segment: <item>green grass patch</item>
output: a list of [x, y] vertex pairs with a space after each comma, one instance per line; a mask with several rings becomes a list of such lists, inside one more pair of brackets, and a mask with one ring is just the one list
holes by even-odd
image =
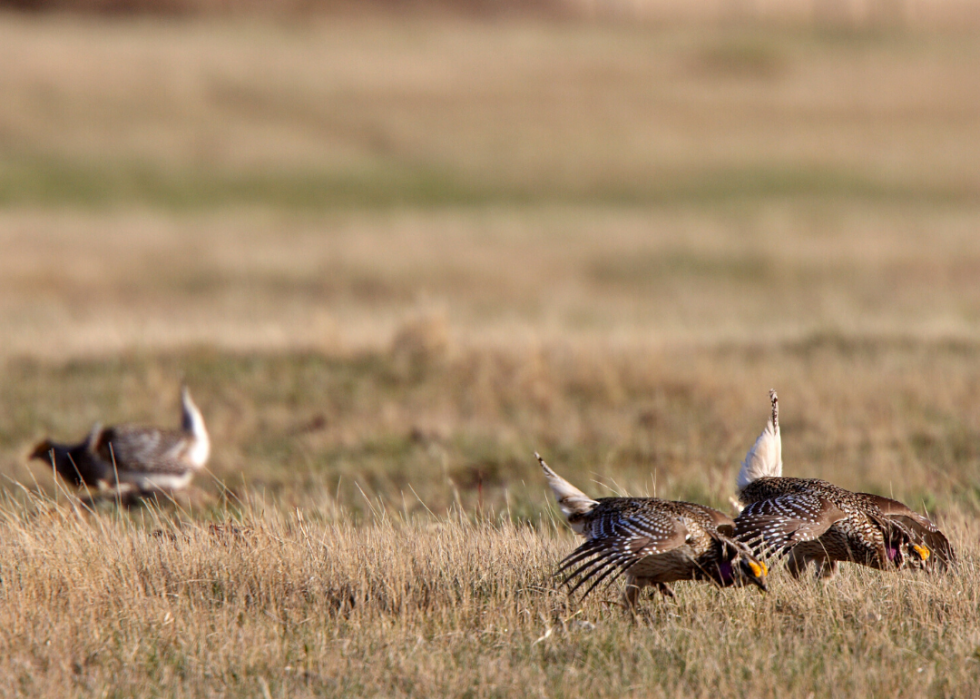
[[101, 209], [133, 205], [177, 211], [252, 206], [289, 210], [307, 210], [465, 207], [573, 204], [607, 206], [706, 205], [773, 198], [822, 198], [895, 203], [962, 204], [973, 201], [977, 193], [968, 186], [922, 185], [918, 183], [889, 181], [870, 174], [840, 169], [772, 166], [748, 166], [699, 171], [649, 173], [646, 177], [564, 183], [556, 180], [524, 183], [482, 177], [480, 173], [458, 172], [437, 165], [397, 166], [342, 171], [272, 170], [234, 172], [196, 168], [168, 169], [149, 164], [84, 162], [39, 158], [17, 158], [0, 161], [0, 207], [33, 206]]

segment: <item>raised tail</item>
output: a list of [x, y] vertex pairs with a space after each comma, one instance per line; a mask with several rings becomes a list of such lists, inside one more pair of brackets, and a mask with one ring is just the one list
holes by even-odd
[[534, 453], [543, 470], [549, 485], [554, 493], [559, 506], [573, 530], [580, 534], [584, 532], [584, 523], [581, 516], [590, 513], [599, 503], [590, 498], [554, 472], [537, 452]]
[[195, 468], [202, 468], [208, 460], [210, 453], [210, 440], [201, 411], [192, 399], [188, 386], [184, 385], [181, 391], [182, 415], [182, 430], [193, 439], [193, 446], [188, 456], [188, 460], [192, 463]]
[[186, 433], [193, 433], [197, 430], [203, 428], [203, 417], [192, 397], [189, 389], [187, 385], [181, 386], [182, 428]]
[[781, 441], [780, 430], [778, 420], [778, 398], [775, 390], [770, 389], [771, 413], [769, 422], [745, 457], [737, 481], [737, 486], [740, 491], [759, 478], [768, 477], [782, 477]]
[[95, 453], [103, 431], [103, 427], [101, 422], [95, 422], [85, 440], [84, 445], [86, 450], [91, 453]]

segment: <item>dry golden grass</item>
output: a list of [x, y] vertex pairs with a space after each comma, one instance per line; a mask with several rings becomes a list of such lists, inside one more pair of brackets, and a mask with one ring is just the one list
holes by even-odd
[[[700, 501], [727, 509], [739, 463], [766, 419], [766, 390], [774, 385], [783, 397], [784, 447], [787, 474], [825, 477], [845, 487], [893, 495], [941, 516], [980, 513], [980, 407], [978, 403], [977, 344], [951, 341], [859, 340], [830, 335], [779, 345], [732, 345], [712, 349], [638, 350], [583, 344], [517, 350], [444, 348], [407, 354], [404, 348], [333, 356], [312, 352], [262, 355], [205, 351], [160, 355], [128, 354], [112, 360], [75, 360], [62, 365], [28, 359], [8, 363], [0, 393], [0, 464], [12, 480], [54, 492], [47, 469], [36, 461], [28, 468], [23, 459], [32, 441], [48, 433], [58, 439], [82, 438], [94, 421], [133, 420], [166, 425], [178, 422], [177, 382], [186, 377], [207, 418], [215, 444], [211, 474], [242, 498], [257, 490], [286, 507], [338, 504], [360, 515], [368, 511], [363, 493], [396, 511], [443, 513], [457, 502], [469, 510], [489, 508], [531, 518], [550, 502], [531, 455], [541, 450], [567, 478], [584, 485], [596, 478], [608, 488]], [[219, 499], [222, 489], [206, 475], [197, 484]], [[612, 492], [594, 484], [597, 494]]]
[[442, 313], [454, 334], [471, 343], [610, 338], [639, 344], [799, 338], [815, 332], [974, 338], [980, 313], [977, 193], [980, 189], [980, 89], [974, 77], [980, 56], [976, 34], [870, 30], [591, 26], [572, 23], [349, 20], [308, 24], [95, 22], [5, 17], [0, 22], [0, 62], [20, 69], [0, 72], [0, 323], [6, 332], [0, 354], [61, 357], [205, 344], [240, 350], [382, 348], [406, 318]]
[[972, 199], [980, 185], [976, 162], [980, 90], [972, 79], [980, 51], [971, 28], [941, 34], [903, 29], [857, 29], [587, 25], [577, 23], [341, 20], [267, 25], [253, 22], [72, 21], [59, 16], [37, 20], [4, 15], [0, 24], [0, 60], [20, 68], [0, 75], [0, 147], [3, 202], [18, 204], [147, 204], [180, 209], [246, 204], [318, 209], [336, 206], [573, 203], [616, 205], [692, 201], [696, 204], [763, 196], [808, 194], [946, 203]]
[[962, 696], [971, 694], [980, 676], [976, 556], [964, 542], [977, 536], [975, 523], [953, 525], [953, 540], [965, 554], [958, 574], [940, 577], [880, 573], [850, 567], [831, 583], [796, 582], [774, 575], [770, 594], [681, 584], [676, 602], [648, 601], [645, 615], [634, 621], [599, 595], [580, 608], [555, 591], [550, 574], [557, 557], [573, 545], [568, 533], [557, 534], [547, 521], [537, 527], [461, 519], [384, 520], [360, 528], [345, 522], [344, 513], [307, 511], [301, 516], [252, 504], [244, 508], [235, 527], [218, 528], [149, 510], [139, 518], [87, 517], [45, 501], [3, 505], [0, 685], [5, 695], [88, 696], [582, 696]]
[[[0, 514], [0, 694], [62, 696], [970, 696], [980, 684], [980, 591], [976, 586], [980, 504], [980, 85], [975, 78], [980, 46], [971, 28], [940, 34], [901, 28], [643, 26], [504, 21], [346, 19], [328, 23], [92, 21], [0, 15], [0, 66], [0, 128], [0, 471], [6, 482]], [[539, 449], [562, 475], [596, 496], [618, 492], [690, 499], [727, 509], [739, 462], [766, 420], [768, 388], [781, 391], [786, 471], [897, 497], [941, 521], [964, 559], [954, 576], [885, 575], [848, 566], [835, 581], [794, 583], [775, 570], [770, 594], [680, 584], [676, 603], [649, 602], [650, 615], [633, 622], [599, 596], [580, 609], [555, 590], [549, 572], [575, 541], [559, 523], [531, 453]], [[59, 490], [44, 465], [23, 460], [34, 439], [82, 437], [95, 420], [176, 424], [180, 380], [192, 386], [215, 441], [210, 468], [178, 502], [124, 509], [104, 500], [89, 513]]]

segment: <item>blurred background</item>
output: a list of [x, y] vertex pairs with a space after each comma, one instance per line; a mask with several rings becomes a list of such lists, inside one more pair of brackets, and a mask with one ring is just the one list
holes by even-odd
[[360, 512], [370, 502], [407, 511], [480, 508], [532, 517], [548, 499], [531, 454], [539, 449], [557, 470], [598, 496], [622, 489], [726, 505], [740, 460], [766, 421], [770, 386], [781, 392], [787, 474], [825, 477], [945, 512], [980, 512], [980, 21], [973, 2], [953, 0], [405, 0], [8, 0], [0, 3], [0, 447], [4, 488], [55, 489], [49, 472], [24, 456], [38, 438], [81, 439], [95, 420], [177, 425], [179, 383], [186, 378], [209, 421], [215, 446], [210, 472], [196, 479], [203, 491], [259, 492], [273, 502]]

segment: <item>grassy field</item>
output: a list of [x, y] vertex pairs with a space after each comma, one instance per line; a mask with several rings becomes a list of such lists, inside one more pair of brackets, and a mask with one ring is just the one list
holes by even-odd
[[[88, 520], [41, 502], [38, 508], [6, 509], [2, 550], [4, 586], [1, 687], [6, 695], [111, 696], [652, 696], [970, 696], [978, 680], [976, 550], [967, 548], [959, 575], [933, 579], [850, 568], [831, 583], [797, 583], [774, 575], [768, 595], [753, 590], [720, 591], [706, 585], [685, 587], [674, 602], [649, 601], [649, 612], [633, 622], [617, 607], [591, 601], [581, 608], [568, 605], [550, 578], [556, 551], [570, 547], [570, 536], [552, 528], [455, 520], [407, 522], [398, 518], [359, 528], [339, 515], [248, 508], [252, 529], [211, 528], [194, 522], [175, 529], [151, 516], [139, 524], [107, 515]], [[966, 533], [960, 524], [951, 527], [958, 544]]]
[[[0, 78], [0, 692], [6, 696], [858, 696], [963, 697], [980, 687], [980, 400], [980, 38], [972, 27], [940, 32], [897, 26], [634, 26], [520, 19], [151, 20], [0, 15]], [[631, 493], [694, 500], [728, 510], [739, 462], [765, 423], [770, 386], [781, 393], [785, 471], [897, 497], [939, 519], [963, 558], [955, 575], [882, 574], [850, 567], [833, 581], [794, 583], [775, 569], [769, 594], [681, 584], [675, 602], [646, 601], [649, 613], [634, 621], [613, 604], [615, 588], [579, 606], [557, 591], [549, 573], [576, 541], [558, 520], [532, 454], [538, 449], [561, 474], [591, 494]], [[176, 501], [121, 510], [110, 501], [86, 510], [25, 454], [37, 438], [80, 439], [95, 420], [177, 424], [179, 382], [191, 385], [215, 441], [209, 471]]]

